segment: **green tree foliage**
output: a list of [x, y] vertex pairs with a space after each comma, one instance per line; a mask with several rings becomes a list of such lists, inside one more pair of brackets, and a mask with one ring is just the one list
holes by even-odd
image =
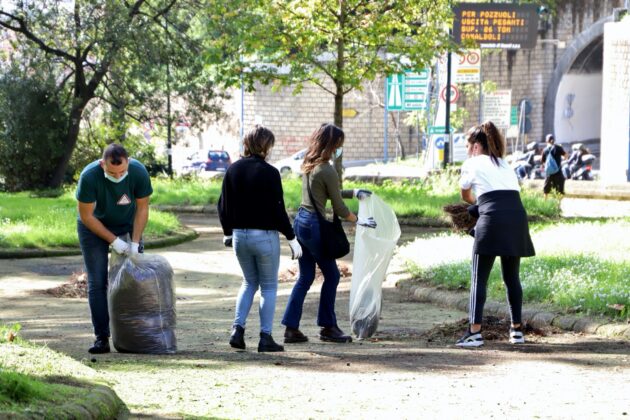
[[0, 184], [4, 190], [14, 191], [43, 188], [48, 185], [54, 173], [56, 160], [61, 157], [64, 133], [66, 132], [67, 119], [53, 80], [40, 78], [33, 74], [28, 77], [16, 69], [11, 69], [0, 78]]
[[109, 113], [109, 124], [117, 130], [120, 142], [124, 142], [127, 129], [131, 121], [153, 120], [158, 123], [171, 123], [164, 120], [167, 91], [197, 111], [192, 117], [197, 117], [206, 112], [217, 112], [211, 85], [200, 58], [199, 38], [203, 35], [201, 20], [205, 15], [205, 0], [76, 0], [72, 2], [61, 0], [40, 0], [36, 1], [6, 0], [0, 5], [0, 26], [14, 35], [13, 53], [9, 60], [16, 62], [30, 62], [32, 57], [40, 56], [51, 65], [50, 72], [55, 81], [55, 94], [59, 96], [65, 112], [66, 130], [58, 153], [50, 155], [54, 170], [51, 177], [45, 180], [46, 186], [57, 187], [62, 183], [78, 140], [85, 112], [100, 107], [100, 112]]
[[[298, 92], [304, 83], [313, 83], [334, 97], [334, 124], [343, 126], [342, 112], [344, 95], [355, 89], [360, 89], [365, 80], [371, 80], [380, 75], [401, 71], [408, 68], [420, 68], [428, 64], [437, 53], [445, 49], [449, 43], [445, 26], [450, 16], [449, 2], [445, 0], [254, 0], [249, 1], [212, 0], [213, 8], [217, 10], [214, 18], [226, 28], [230, 38], [225, 41], [237, 48], [220, 48], [221, 42], [209, 49], [207, 57], [213, 61], [231, 59], [235, 65], [225, 69], [229, 74], [225, 78], [240, 76], [251, 86], [254, 79], [266, 81], [276, 80], [285, 85], [292, 85]], [[230, 73], [234, 70], [243, 72], [239, 74]], [[239, 43], [231, 43], [235, 37]], [[336, 165], [340, 170], [340, 160]]]

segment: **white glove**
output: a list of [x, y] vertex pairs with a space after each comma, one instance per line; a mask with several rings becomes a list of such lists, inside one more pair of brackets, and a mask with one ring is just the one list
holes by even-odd
[[232, 235], [228, 235], [230, 236], [224, 236], [223, 238], [223, 242], [224, 246], [228, 247], [232, 247], [233, 245]]
[[362, 189], [354, 189], [354, 198], [355, 196], [358, 200], [362, 200], [371, 196], [372, 194], [372, 192], [368, 190]]
[[133, 254], [138, 254], [139, 252], [139, 243], [137, 242], [131, 242], [130, 252], [133, 256]]
[[376, 228], [377, 224], [373, 217], [370, 217], [366, 218], [357, 218], [357, 225], [362, 226], [369, 228]]
[[119, 238], [117, 238], [110, 244], [112, 245], [112, 249], [117, 253], [121, 255], [126, 255], [128, 254], [130, 249], [130, 245], [125, 241]]
[[303, 253], [302, 248], [297, 239], [298, 238], [295, 238], [289, 241], [289, 245], [291, 249], [292, 255], [292, 259], [299, 259], [302, 255]]

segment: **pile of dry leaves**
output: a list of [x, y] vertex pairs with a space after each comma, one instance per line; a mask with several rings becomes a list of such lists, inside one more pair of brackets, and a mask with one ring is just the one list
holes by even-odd
[[[456, 322], [443, 324], [437, 326], [422, 334], [422, 338], [430, 342], [451, 344], [461, 337], [468, 327], [468, 319], [464, 318]], [[482, 328], [482, 332], [484, 340], [499, 340], [508, 341], [509, 336], [510, 320], [493, 316], [483, 317]], [[528, 324], [524, 324], [524, 332], [527, 339], [531, 339], [536, 336], [540, 337], [549, 335], [552, 331], [547, 331], [535, 328]]]
[[87, 298], [87, 275], [84, 271], [79, 273], [75, 272], [70, 277], [68, 282], [56, 287], [44, 290], [43, 293], [60, 298]]
[[[279, 282], [293, 282], [297, 280], [299, 273], [298, 262], [292, 262], [291, 266], [279, 272]], [[352, 277], [352, 273], [349, 267], [349, 265], [342, 261], [337, 261], [337, 265], [341, 276], [341, 280]], [[316, 274], [315, 281], [323, 281], [323, 276], [319, 268], [316, 268]]]

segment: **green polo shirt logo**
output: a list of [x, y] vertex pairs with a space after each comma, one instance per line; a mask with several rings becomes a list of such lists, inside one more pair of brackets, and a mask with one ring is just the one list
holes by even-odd
[[128, 194], [123, 194], [117, 202], [117, 205], [127, 205], [131, 204], [131, 201], [127, 195]]

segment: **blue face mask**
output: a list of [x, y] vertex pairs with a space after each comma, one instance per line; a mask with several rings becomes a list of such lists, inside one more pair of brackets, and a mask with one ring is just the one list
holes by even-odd
[[104, 173], [105, 178], [114, 183], [119, 183], [123, 181], [127, 176], [128, 174], [127, 170], [121, 177], [117, 178], [114, 177], [106, 173]]
[[344, 148], [340, 147], [336, 149], [334, 153], [334, 158], [336, 159], [340, 157], [342, 153], [342, 149]]

